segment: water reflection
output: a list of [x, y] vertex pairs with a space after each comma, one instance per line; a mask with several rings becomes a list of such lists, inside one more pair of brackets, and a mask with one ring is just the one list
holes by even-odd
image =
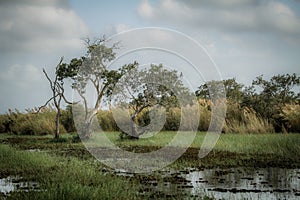
[[161, 172], [157, 175], [147, 175], [143, 176], [124, 172], [120, 173], [116, 172], [114, 173], [124, 176], [135, 176], [135, 178], [139, 179], [143, 188], [141, 191], [141, 195], [158, 194], [162, 197], [171, 197], [171, 198], [184, 194], [187, 199], [207, 196], [216, 199], [300, 199], [300, 169], [267, 168], [253, 169], [255, 168], [232, 168], [230, 169], [206, 169], [202, 170], [190, 169], [176, 171], [172, 170]]
[[16, 176], [9, 176], [5, 178], [0, 178], [0, 194], [1, 192], [5, 196], [14, 191], [24, 191], [26, 192], [30, 190], [39, 190], [39, 186], [37, 182], [31, 181], [24, 181], [23, 182], [22, 177]]
[[192, 195], [207, 194], [205, 195], [219, 199], [290, 199], [300, 199], [300, 169], [293, 169], [271, 168], [260, 169], [238, 168], [228, 169], [224, 170], [218, 169], [214, 169], [199, 171], [194, 171], [182, 175], [185, 179], [189, 181], [192, 186], [190, 190]]

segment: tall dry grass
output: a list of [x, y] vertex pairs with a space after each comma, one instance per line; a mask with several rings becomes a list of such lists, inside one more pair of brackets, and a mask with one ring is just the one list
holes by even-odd
[[257, 114], [254, 110], [254, 109], [246, 107], [242, 107], [237, 103], [228, 102], [227, 105], [227, 115], [225, 120], [226, 122], [224, 128], [224, 132], [227, 133], [272, 133], [274, 132], [274, 128], [272, 124], [266, 119], [263, 118]]
[[298, 104], [286, 104], [282, 109], [282, 113], [280, 114], [282, 118], [283, 118], [288, 131], [291, 132], [300, 132], [300, 105]]
[[[8, 114], [2, 115], [3, 121], [5, 121], [4, 127], [5, 127], [4, 131], [6, 132], [10, 132], [15, 134], [24, 135], [41, 135], [54, 134], [55, 130], [55, 122], [56, 112], [50, 107], [44, 109], [40, 112], [35, 114], [34, 110], [27, 111], [27, 113], [23, 113], [16, 110], [15, 111], [9, 110]], [[66, 133], [66, 131], [63, 125], [60, 125], [60, 132], [62, 133]]]
[[[17, 110], [13, 111], [11, 110], [7, 113], [3, 115], [0, 115], [0, 133], [9, 132], [16, 134], [33, 135], [40, 135], [53, 134], [55, 130], [55, 117], [56, 113], [55, 109], [49, 107], [44, 109], [39, 114], [34, 114], [33, 110], [24, 113]], [[269, 121], [269, 120], [262, 117], [251, 108], [247, 107], [243, 107], [238, 103], [230, 101], [227, 101], [227, 111], [223, 133], [274, 133], [274, 126]], [[183, 118], [182, 115], [182, 109], [177, 107], [172, 107], [165, 111], [165, 122], [162, 130], [169, 131], [176, 131], [179, 129], [182, 121], [185, 122], [190, 119], [199, 119], [198, 131], [207, 131], [210, 125], [211, 115], [213, 103], [209, 100], [203, 99], [198, 100], [199, 117], [191, 116]], [[103, 131], [120, 131], [120, 127], [117, 125], [126, 126], [131, 125], [126, 117], [127, 113], [123, 113], [119, 112], [114, 116], [111, 110], [100, 110], [94, 122], [99, 124]], [[282, 109], [280, 116], [283, 120], [284, 126], [288, 132], [300, 132], [300, 104], [286, 104]], [[61, 118], [61, 124], [60, 129], [61, 133], [76, 131], [73, 120], [73, 116], [70, 110], [63, 110]], [[142, 127], [152, 123], [150, 119], [149, 110], [146, 109], [138, 115], [138, 124]], [[113, 117], [118, 117], [119, 123], [118, 125]], [[194, 109], [194, 105], [186, 109], [187, 110]], [[180, 127], [186, 130], [188, 127]], [[131, 127], [124, 127], [129, 129]]]

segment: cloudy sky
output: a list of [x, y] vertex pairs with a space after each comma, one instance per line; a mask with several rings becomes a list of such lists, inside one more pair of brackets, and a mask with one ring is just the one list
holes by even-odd
[[107, 1], [91, 0], [87, 1], [71, 0], [0, 0], [0, 112], [4, 113], [10, 108], [17, 108], [22, 111], [26, 108], [42, 105], [51, 95], [48, 84], [42, 72], [43, 67], [51, 74], [62, 55], [67, 61], [74, 57], [80, 57], [85, 51], [82, 39], [87, 37], [94, 38], [104, 34], [109, 36], [129, 29], [147, 27], [162, 27], [176, 30], [192, 37], [205, 48], [218, 67], [223, 79], [235, 77], [238, 81], [248, 85], [257, 76], [263, 74], [267, 78], [277, 74], [288, 73], [296, 73], [300, 75], [299, 63], [300, 59], [300, 0], [242, 0], [191, 0], [187, 1], [179, 0], [154, 0]]

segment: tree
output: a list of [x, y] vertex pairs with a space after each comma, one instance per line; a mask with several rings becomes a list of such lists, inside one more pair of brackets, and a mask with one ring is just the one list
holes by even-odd
[[[65, 74], [70, 77], [73, 81], [72, 87], [77, 91], [83, 102], [84, 114], [84, 122], [80, 130], [82, 139], [88, 139], [91, 135], [90, 128], [94, 118], [100, 109], [103, 97], [111, 95], [111, 91], [116, 83], [129, 68], [133, 67], [135, 63], [128, 65], [123, 66], [117, 70], [108, 69], [108, 65], [111, 61], [115, 59], [115, 54], [114, 50], [117, 48], [117, 44], [115, 44], [111, 47], [107, 47], [105, 43], [105, 39], [104, 37], [91, 43], [89, 39], [86, 40], [87, 50], [86, 55], [79, 58], [75, 58], [71, 60], [69, 64], [65, 64], [65, 68], [60, 73]], [[86, 93], [88, 84], [90, 84], [95, 92], [96, 96], [96, 100], [94, 104], [90, 106], [88, 100]]]
[[61, 58], [59, 64], [56, 66], [55, 71], [55, 76], [53, 80], [50, 78], [45, 69], [43, 69], [43, 72], [48, 81], [49, 81], [50, 87], [52, 91], [52, 96], [43, 106], [39, 107], [37, 113], [43, 108], [46, 107], [52, 100], [57, 112], [56, 114], [55, 125], [55, 139], [59, 138], [60, 132], [59, 127], [60, 127], [61, 107], [61, 103], [63, 99], [66, 102], [64, 103], [73, 104], [67, 100], [64, 95], [64, 79], [69, 76], [71, 75], [67, 73], [62, 74], [61, 71], [65, 66], [65, 64], [62, 64], [63, 58]]
[[[163, 68], [162, 64], [158, 65], [154, 65], [152, 64], [149, 69], [139, 69], [137, 65], [129, 70], [119, 81], [116, 87], [114, 97], [117, 102], [118, 106], [127, 107], [131, 111], [130, 115], [131, 133], [129, 133], [133, 138], [138, 139], [139, 135], [143, 134], [146, 130], [140, 131], [137, 130], [137, 119], [139, 114], [144, 110], [148, 108], [152, 107], [156, 105], [166, 106], [168, 102], [168, 99], [172, 99], [171, 104], [178, 105], [178, 99], [175, 97], [185, 95], [185, 97], [190, 97], [189, 91], [183, 84], [181, 80], [181, 76], [175, 70], [171, 71]], [[181, 101], [186, 101], [187, 104], [190, 99], [188, 98], [182, 98]]]
[[[300, 78], [295, 73], [291, 75], [290, 74], [280, 75], [273, 76], [269, 81], [264, 79], [262, 75], [256, 78], [252, 83], [252, 87], [254, 90], [252, 102], [252, 107], [262, 116], [270, 120], [274, 124], [277, 131], [282, 128], [283, 124], [283, 120], [281, 116], [282, 110], [285, 104], [291, 104], [299, 102], [300, 93], [299, 90], [300, 82]], [[298, 85], [298, 93], [295, 91]]]
[[223, 84], [226, 94], [226, 98], [234, 102], [241, 103], [243, 102], [244, 96], [243, 90], [244, 86], [243, 84], [237, 83], [235, 78], [231, 78], [233, 79], [229, 79], [220, 81], [210, 81], [200, 86], [196, 92], [196, 96], [197, 96], [200, 98], [207, 99], [212, 98], [210, 99], [214, 99], [214, 96], [212, 95], [218, 94], [221, 92], [219, 91], [215, 91], [215, 90], [224, 88], [222, 87], [218, 87], [217, 84]]

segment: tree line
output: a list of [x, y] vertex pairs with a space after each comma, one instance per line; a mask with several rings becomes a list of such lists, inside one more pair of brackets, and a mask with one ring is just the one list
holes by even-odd
[[[133, 138], [137, 138], [147, 130], [139, 127], [147, 126], [151, 121], [151, 107], [158, 105], [164, 107], [166, 111], [166, 121], [162, 130], [177, 130], [180, 125], [181, 115], [180, 106], [199, 106], [200, 113], [198, 131], [206, 131], [209, 126], [212, 107], [215, 103], [211, 101], [213, 95], [218, 94], [217, 85], [223, 84], [226, 94], [227, 112], [226, 121], [223, 132], [300, 132], [300, 94], [299, 90], [300, 82], [300, 77], [295, 74], [277, 75], [268, 80], [261, 76], [255, 78], [249, 87], [237, 82], [235, 78], [219, 81], [210, 81], [199, 86], [198, 90], [193, 95], [182, 81], [182, 74], [174, 70], [167, 70], [161, 65], [152, 65], [148, 68], [142, 68], [137, 61], [122, 66], [117, 69], [110, 69], [109, 65], [116, 57], [117, 44], [107, 47], [105, 37], [93, 42], [86, 40], [87, 54], [73, 59], [68, 63], [64, 63], [62, 58], [56, 67], [53, 81], [44, 69], [43, 71], [52, 89], [52, 97], [42, 106], [23, 113], [16, 111], [12, 111], [0, 116], [0, 132], [13, 132], [17, 134], [38, 134], [36, 130], [40, 125], [33, 125], [38, 121], [48, 118], [48, 122], [55, 125], [47, 125], [49, 132], [53, 131], [57, 139], [60, 133], [76, 131], [72, 117], [73, 108], [80, 108], [82, 112], [80, 118], [82, 122], [77, 129], [83, 139], [91, 136], [94, 118], [97, 118], [100, 125], [104, 130], [113, 131], [119, 131], [118, 125], [115, 120], [112, 111], [100, 109], [104, 102], [109, 102], [110, 108], [127, 108], [130, 113], [130, 119], [120, 119], [128, 125], [126, 133]], [[67, 79], [72, 80], [72, 88], [76, 91], [80, 98], [79, 102], [69, 102], [64, 95], [65, 87], [64, 83]], [[88, 102], [87, 91], [89, 85], [95, 92], [96, 99], [92, 104]], [[66, 110], [60, 109], [63, 100], [69, 105]], [[40, 130], [41, 134], [46, 131]]]

